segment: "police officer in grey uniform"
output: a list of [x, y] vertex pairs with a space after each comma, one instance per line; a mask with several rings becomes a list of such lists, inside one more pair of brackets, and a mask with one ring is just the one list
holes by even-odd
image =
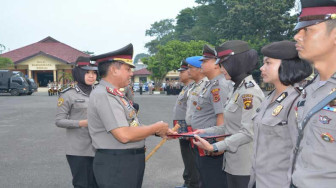
[[312, 73], [312, 68], [309, 63], [299, 59], [294, 42], [286, 41], [281, 41], [272, 43], [263, 47], [261, 51], [264, 56], [264, 65], [260, 68], [264, 83], [274, 84], [275, 88], [267, 97], [263, 102], [254, 118], [254, 152], [252, 164], [251, 178], [249, 184], [249, 188], [251, 188], [255, 185], [259, 188], [269, 188], [267, 187], [280, 188], [289, 187], [291, 179], [291, 170], [293, 149], [295, 145], [297, 136], [297, 125], [292, 121], [296, 119], [294, 111], [295, 101], [301, 93], [301, 88], [294, 87], [294, 84], [301, 81]]
[[228, 41], [217, 47], [216, 48], [217, 55], [220, 60], [219, 62], [222, 68], [223, 73], [227, 80], [231, 80], [235, 83], [234, 87], [234, 91], [230, 96], [228, 101], [226, 102], [224, 110], [224, 116], [225, 122], [223, 126], [218, 126], [200, 130], [194, 133], [225, 134], [231, 134], [231, 136], [226, 138], [222, 141], [215, 143], [211, 145], [203, 139], [197, 136], [198, 141], [195, 144], [211, 152], [224, 152], [224, 160], [223, 167], [227, 175], [228, 188], [246, 188], [250, 178], [251, 161], [253, 144], [253, 123], [252, 118], [264, 97], [263, 93], [252, 77], [251, 73], [256, 67], [258, 60], [258, 54], [254, 49], [250, 49], [246, 41], [234, 40], [232, 41]]
[[[175, 127], [177, 123], [181, 127], [178, 129], [178, 133], [184, 133], [188, 132], [187, 127], [186, 121], [185, 121], [187, 106], [187, 96], [188, 92], [192, 86], [194, 81], [190, 79], [187, 70], [188, 70], [188, 66], [187, 65], [186, 60], [182, 60], [180, 67], [178, 70], [179, 72], [179, 77], [181, 82], [185, 85], [182, 89], [177, 98], [176, 104], [175, 104], [173, 112], [173, 124]], [[189, 141], [184, 139], [180, 139], [179, 141], [181, 153], [183, 161], [185, 167], [183, 173], [184, 184], [182, 186], [178, 186], [175, 188], [182, 188], [191, 187], [192, 179], [192, 172], [189, 165], [188, 167], [188, 164], [190, 164], [190, 156]]]
[[[216, 126], [222, 125], [224, 121], [223, 112], [224, 105], [228, 98], [229, 94], [233, 89], [231, 81], [227, 81], [222, 73], [218, 64], [216, 64], [217, 59], [215, 50], [207, 45], [205, 45], [203, 49], [203, 54], [201, 67], [204, 74], [210, 81], [207, 82], [201, 92], [197, 101], [196, 108], [191, 121], [191, 126], [193, 130], [206, 128]], [[226, 176], [225, 172], [222, 169], [223, 154], [213, 155], [208, 155], [204, 154], [204, 151], [199, 149], [200, 148], [195, 147], [195, 151], [199, 151], [199, 155], [196, 155], [196, 165], [200, 174], [201, 188], [220, 188], [227, 187]]]
[[[187, 98], [186, 107], [185, 119], [186, 127], [184, 132], [192, 132], [191, 125], [191, 118], [193, 114], [196, 109], [196, 104], [199, 93], [204, 86], [205, 81], [209, 80], [201, 73], [201, 65], [202, 61], [199, 60], [203, 57], [201, 56], [195, 56], [186, 58], [185, 62], [187, 63], [187, 72], [190, 79], [195, 81], [189, 88], [186, 94], [186, 100]], [[187, 172], [189, 179], [185, 186], [189, 188], [199, 188], [199, 173], [195, 165], [195, 153], [193, 149], [191, 144], [190, 139], [184, 138], [182, 142], [184, 143], [184, 150], [182, 153], [183, 160], [185, 165], [185, 172]]]
[[75, 188], [90, 188], [97, 187], [93, 172], [93, 158], [95, 154], [95, 150], [94, 150], [87, 126], [88, 126], [87, 115], [87, 108], [90, 94], [97, 77], [97, 67], [95, 64], [91, 64], [89, 58], [85, 57], [79, 57], [76, 62], [75, 67], [72, 71], [73, 77], [77, 84], [74, 88], [70, 87], [61, 92], [61, 94], [58, 100], [56, 119], [56, 126], [66, 129], [66, 157], [70, 167], [73, 178], [72, 183]]
[[99, 84], [91, 94], [88, 109], [88, 113], [89, 131], [92, 138], [92, 143], [96, 151], [93, 167], [94, 173], [99, 187], [140, 188], [142, 184], [145, 166], [145, 138], [155, 134], [164, 137], [168, 130], [168, 124], [161, 121], [148, 126], [143, 126], [139, 121], [136, 113], [131, 103], [118, 89], [127, 86], [133, 73], [131, 69], [135, 66], [132, 62], [133, 50], [133, 45], [129, 44], [121, 49], [108, 53], [92, 57], [90, 58], [98, 63], [98, 71], [102, 78]]
[[[311, 84], [307, 86], [305, 90], [299, 98], [297, 105], [297, 120], [299, 131], [299, 135], [295, 150], [294, 160], [295, 162], [292, 177], [293, 186], [301, 188], [317, 188], [315, 187], [331, 188], [336, 186], [336, 145], [335, 141], [336, 135], [336, 105], [335, 99], [336, 81], [336, 61], [336, 44], [335, 40], [336, 36], [336, 0], [321, 0], [317, 1], [307, 0], [302, 0], [302, 10], [295, 28], [298, 32], [294, 37], [299, 57], [313, 63], [319, 74]], [[326, 98], [328, 95], [332, 99]]]

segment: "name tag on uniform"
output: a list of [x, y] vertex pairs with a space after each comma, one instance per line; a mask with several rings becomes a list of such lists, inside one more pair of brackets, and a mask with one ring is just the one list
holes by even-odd
[[82, 103], [86, 102], [85, 101], [85, 99], [76, 99], [75, 102]]

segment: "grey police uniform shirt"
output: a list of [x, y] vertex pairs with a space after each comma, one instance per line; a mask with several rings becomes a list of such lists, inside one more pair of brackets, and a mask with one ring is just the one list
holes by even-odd
[[[292, 86], [288, 86], [285, 91], [278, 96], [275, 96], [276, 92], [274, 91], [268, 95], [268, 96], [262, 103], [258, 112], [254, 118], [254, 150], [249, 188], [252, 188], [255, 181], [258, 187], [259, 188], [280, 188], [289, 187], [291, 179], [291, 171], [293, 152], [298, 134], [297, 127], [294, 121], [296, 119], [295, 112], [295, 100], [301, 94], [298, 90]], [[274, 102], [271, 101], [275, 98]]]
[[117, 91], [118, 91], [114, 86], [105, 80], [101, 80], [98, 86], [91, 92], [90, 96], [90, 100], [88, 108], [88, 113], [89, 131], [92, 138], [92, 142], [93, 146], [97, 149], [129, 149], [140, 148], [144, 147], [145, 140], [124, 144], [118, 141], [113, 135], [110, 131], [121, 127], [136, 126], [140, 126], [135, 110], [132, 105], [129, 101], [125, 96], [120, 96]]
[[187, 95], [189, 90], [190, 90], [194, 83], [192, 82], [187, 85], [183, 87], [177, 98], [177, 100], [173, 110], [173, 120], [185, 120], [186, 116], [187, 106], [187, 101], [188, 97]]
[[79, 120], [87, 120], [87, 109], [89, 101], [89, 96], [80, 90], [78, 86], [75, 86], [75, 88], [68, 89], [67, 91], [61, 94], [58, 100], [56, 119], [55, 125], [62, 128], [66, 128], [66, 155], [85, 156], [94, 156], [96, 150], [93, 148], [91, 138], [87, 127], [79, 127]]
[[185, 116], [186, 123], [187, 125], [191, 125], [191, 122], [192, 116], [194, 113], [196, 109], [197, 103], [198, 98], [200, 93], [204, 87], [207, 82], [208, 82], [208, 78], [206, 77], [205, 77], [198, 82], [199, 83], [194, 83], [190, 90], [189, 90], [187, 94], [188, 96], [186, 114], [186, 118]]
[[226, 80], [222, 73], [211, 80], [206, 82], [204, 87], [201, 92], [198, 98], [195, 111], [192, 117], [191, 124], [192, 129], [202, 129], [214, 126], [216, 126], [217, 119], [217, 115], [223, 113], [224, 104], [227, 100], [229, 95], [233, 90], [233, 82]]
[[261, 102], [264, 98], [263, 92], [250, 75], [245, 78], [230, 97], [225, 105], [224, 112], [224, 126], [219, 126], [206, 129], [206, 133], [217, 134], [232, 134], [231, 136], [226, 138], [222, 141], [215, 143], [219, 151], [225, 151], [224, 156], [223, 167], [226, 172], [233, 175], [237, 175], [246, 176], [250, 175], [250, 172], [252, 164], [251, 160], [253, 152], [253, 124], [252, 117], [256, 114], [256, 109], [260, 106]]
[[[328, 139], [328, 137], [335, 139], [336, 137], [336, 105], [334, 101], [313, 115], [308, 122], [304, 130], [304, 134], [299, 150], [296, 163], [292, 177], [292, 180], [295, 185], [300, 188], [332, 188], [336, 187], [336, 142]], [[297, 123], [302, 122], [304, 118], [307, 114], [316, 104], [321, 102], [325, 97], [336, 90], [336, 73], [325, 82], [321, 82], [319, 76], [314, 80], [312, 84], [308, 85], [298, 100], [297, 107]], [[299, 132], [301, 128], [298, 126]]]

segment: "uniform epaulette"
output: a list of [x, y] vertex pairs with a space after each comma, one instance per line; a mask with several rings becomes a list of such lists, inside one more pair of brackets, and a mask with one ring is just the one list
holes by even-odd
[[73, 88], [76, 90], [77, 94], [78, 93], [81, 91], [77, 85]]
[[124, 94], [117, 89], [115, 87], [114, 89], [109, 87], [106, 87], [107, 92], [113, 95], [117, 96], [124, 97]]
[[215, 80], [213, 83], [213, 86], [215, 86], [219, 85], [219, 80]]
[[249, 88], [254, 87], [255, 86], [253, 82], [251, 81], [244, 83], [246, 89]]
[[74, 89], [74, 88], [70, 86], [71, 87], [68, 87], [60, 91], [60, 93], [64, 93], [72, 89]]

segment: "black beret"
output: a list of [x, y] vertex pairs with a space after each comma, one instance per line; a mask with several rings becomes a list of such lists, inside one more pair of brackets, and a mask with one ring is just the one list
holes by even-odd
[[265, 56], [276, 59], [291, 59], [298, 58], [298, 53], [295, 46], [295, 42], [287, 41], [281, 41], [277, 42], [274, 42], [269, 44], [265, 46], [261, 49], [261, 53]]
[[120, 61], [124, 63], [129, 65], [134, 68], [135, 66], [132, 61], [133, 53], [133, 46], [132, 44], [128, 44], [128, 45], [120, 49], [114, 51], [99, 55], [95, 56], [93, 56], [90, 58], [92, 61], [96, 61], [98, 63], [102, 63], [116, 61]]
[[295, 30], [296, 30], [316, 24], [329, 20], [336, 19], [336, 0], [301, 0], [301, 7], [302, 9], [300, 15], [298, 19], [298, 22], [294, 29]]
[[215, 49], [217, 53], [217, 57], [222, 57], [230, 55], [233, 55], [245, 52], [249, 50], [251, 50], [250, 49], [247, 42], [239, 40], [230, 40], [232, 41], [228, 41], [215, 48]]

